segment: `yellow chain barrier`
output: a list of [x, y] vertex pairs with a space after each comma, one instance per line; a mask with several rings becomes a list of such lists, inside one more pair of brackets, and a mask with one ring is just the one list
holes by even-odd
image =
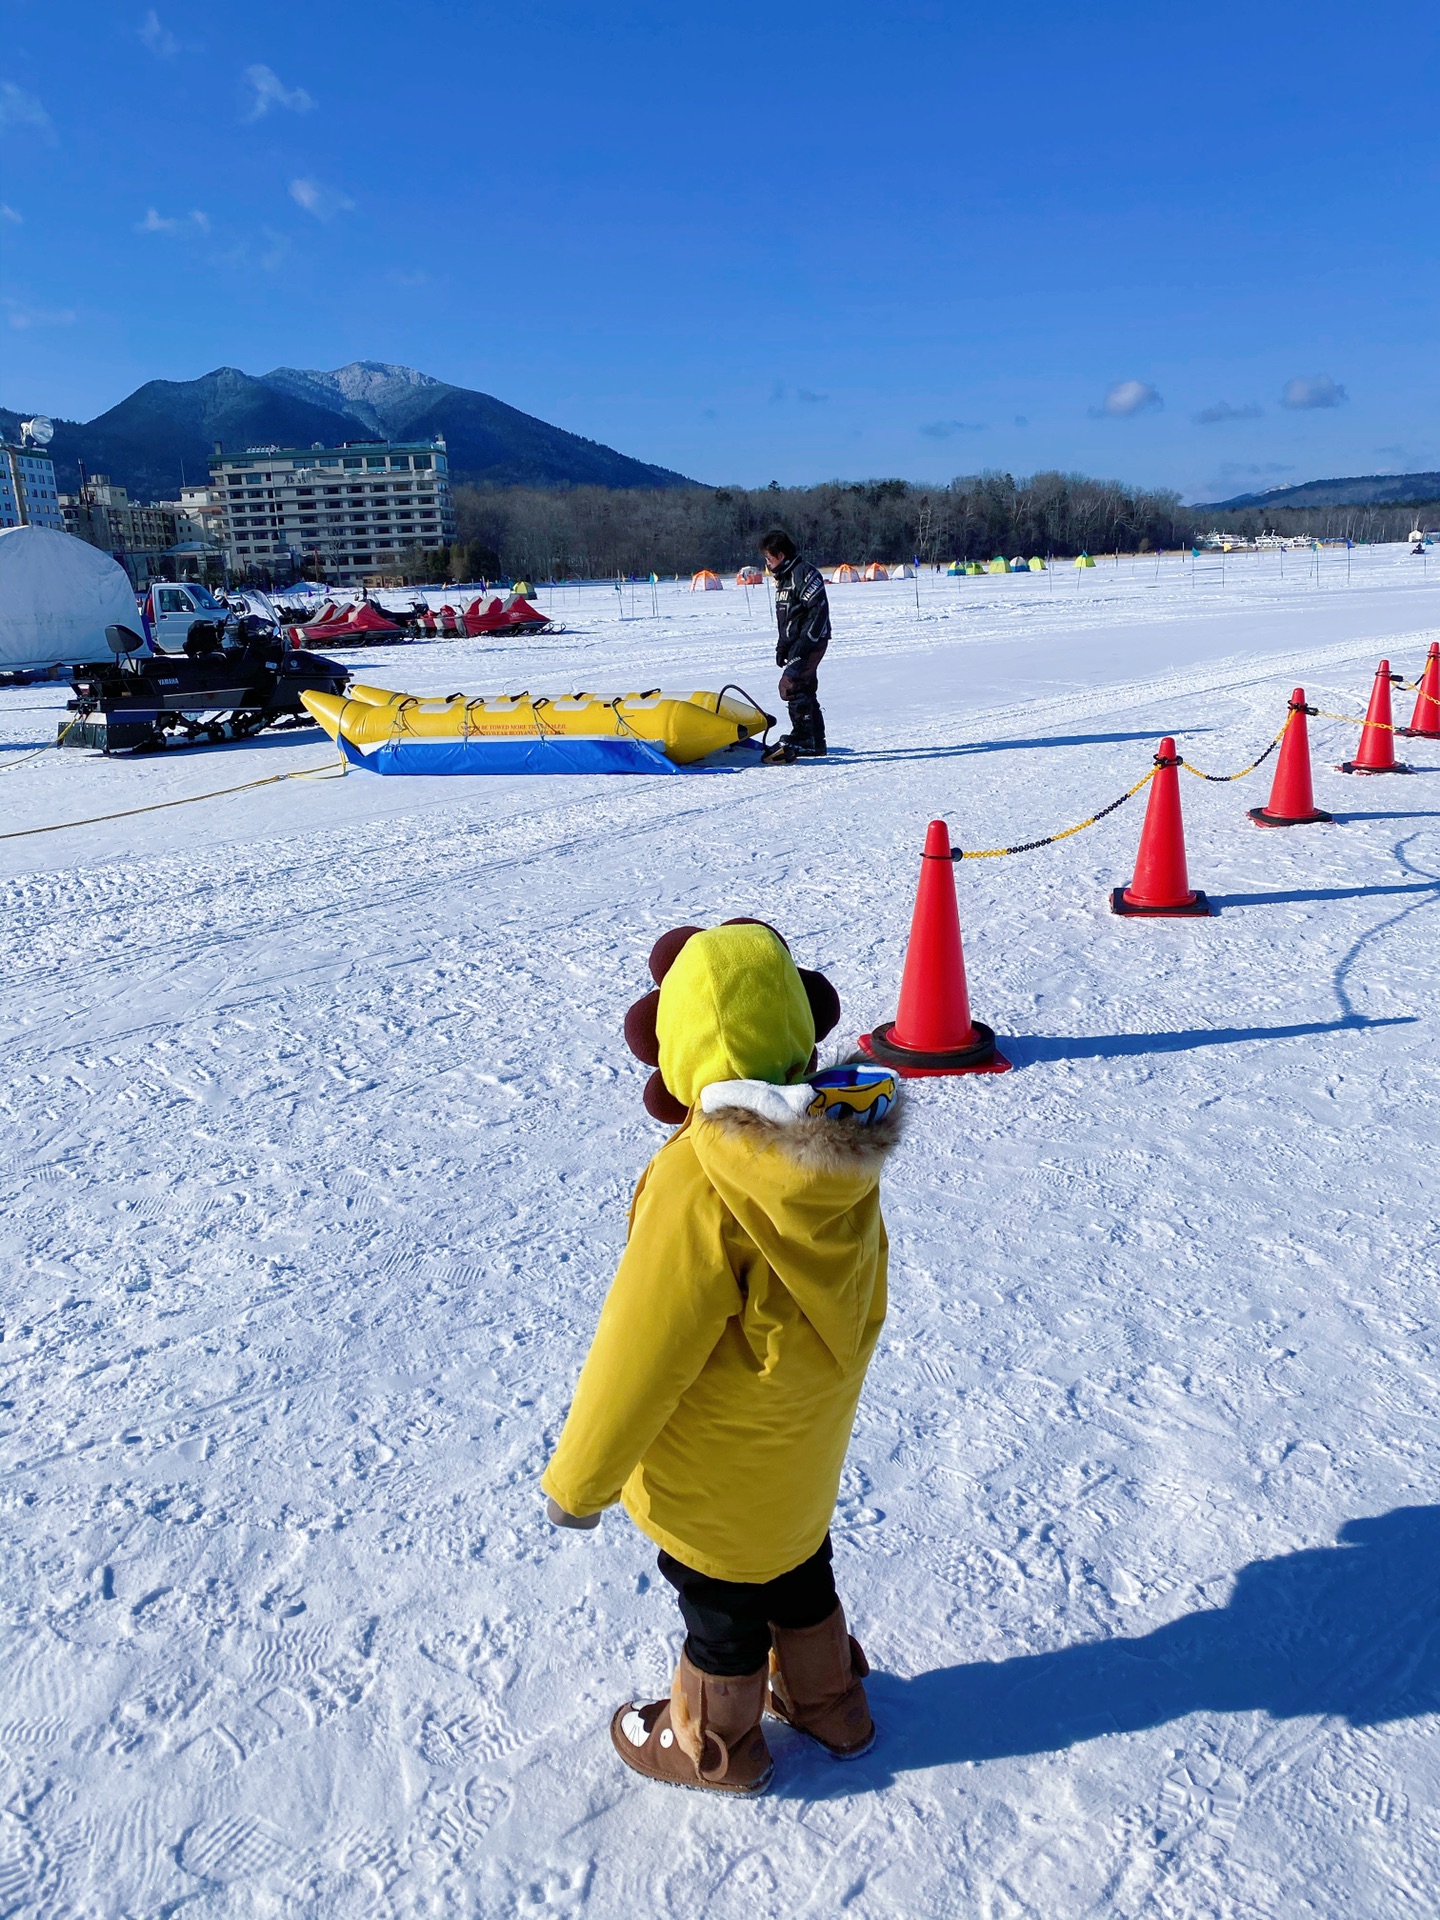
[[[1207, 781], [1224, 784], [1243, 778], [1257, 769], [1279, 745], [1288, 729], [1298, 708], [1292, 703], [1285, 722], [1271, 741], [1253, 763], [1235, 773], [1222, 775], [1204, 773], [1183, 757], [1179, 757], [1178, 764], [1193, 775]], [[1317, 711], [1307, 706], [1303, 711], [1312, 712]]]
[[970, 859], [1003, 857], [1033, 850], [1065, 840], [1089, 828], [1114, 811], [1146, 786], [1160, 770], [1158, 763], [1129, 789], [1115, 800], [1080, 823], [1039, 839], [1007, 848], [982, 850], [952, 848], [951, 859], [957, 862]]
[[1370, 720], [1367, 716], [1359, 716], [1334, 713], [1316, 708], [1312, 710], [1317, 716], [1367, 727], [1395, 732], [1406, 731], [1396, 724]]

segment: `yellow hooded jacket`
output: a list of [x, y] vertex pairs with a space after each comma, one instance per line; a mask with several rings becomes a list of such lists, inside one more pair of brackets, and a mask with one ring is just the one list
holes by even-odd
[[715, 1578], [762, 1583], [792, 1569], [816, 1551], [828, 1530], [861, 1387], [886, 1311], [887, 1242], [879, 1205], [879, 1169], [895, 1138], [895, 1114], [872, 1126], [808, 1115], [782, 1124], [739, 1106], [698, 1112], [699, 1093], [717, 1081], [796, 1081], [808, 1066], [815, 1033], [798, 975], [780, 940], [766, 927], [724, 927], [691, 937], [662, 984], [658, 1024], [665, 1084], [692, 1109], [688, 1121], [652, 1159], [635, 1191], [628, 1244], [604, 1304], [561, 1439], [541, 1484], [562, 1507], [582, 1517], [620, 1500], [641, 1530], [683, 1563]]

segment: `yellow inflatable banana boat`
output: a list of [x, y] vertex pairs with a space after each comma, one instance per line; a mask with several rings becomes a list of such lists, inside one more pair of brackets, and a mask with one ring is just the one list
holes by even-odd
[[609, 700], [588, 691], [556, 697], [529, 695], [420, 697], [352, 683], [343, 696], [303, 692], [302, 702], [351, 763], [383, 774], [671, 772], [766, 731], [774, 721], [735, 687], [687, 694], [631, 693]]

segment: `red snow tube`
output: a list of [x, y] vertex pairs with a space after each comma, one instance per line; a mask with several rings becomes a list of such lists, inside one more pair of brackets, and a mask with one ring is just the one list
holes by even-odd
[[466, 610], [462, 622], [462, 632], [471, 637], [493, 631], [501, 624], [500, 617], [502, 603], [499, 596], [487, 600], [477, 597]]
[[368, 603], [362, 603], [351, 616], [350, 625], [352, 631], [375, 633], [395, 634], [400, 632], [401, 628]]

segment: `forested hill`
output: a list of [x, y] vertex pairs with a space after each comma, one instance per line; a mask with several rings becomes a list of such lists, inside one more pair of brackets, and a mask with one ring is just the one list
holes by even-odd
[[[150, 381], [97, 418], [84, 423], [58, 419], [51, 449], [62, 489], [78, 485], [79, 467], [106, 474], [140, 500], [176, 497], [182, 481], [203, 482], [217, 440], [230, 453], [251, 446], [308, 446], [369, 438], [420, 439], [444, 435], [454, 480], [495, 487], [690, 488], [698, 483], [542, 421], [485, 394], [389, 363], [357, 362], [329, 373], [283, 368], [261, 377], [223, 367], [192, 381]], [[22, 414], [0, 408], [0, 430], [11, 440], [17, 435]]]
[[1318, 480], [1241, 496], [1199, 507], [1195, 511], [1232, 511], [1250, 508], [1288, 508], [1419, 504], [1440, 499], [1440, 471], [1396, 474]]

